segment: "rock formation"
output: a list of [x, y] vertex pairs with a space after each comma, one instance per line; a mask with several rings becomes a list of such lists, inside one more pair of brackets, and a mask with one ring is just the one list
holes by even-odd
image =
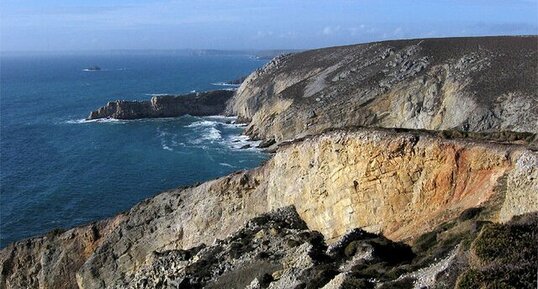
[[[238, 230], [240, 225], [264, 212], [294, 204], [299, 215], [309, 228], [323, 234], [330, 244], [352, 229], [361, 228], [369, 232], [382, 234], [393, 241], [405, 241], [411, 243], [419, 236], [456, 217], [468, 208], [483, 207], [482, 221], [504, 222], [517, 215], [538, 211], [538, 154], [521, 145], [459, 139], [446, 139], [418, 132], [396, 132], [389, 130], [360, 129], [356, 131], [334, 131], [283, 145], [271, 160], [260, 168], [228, 176], [190, 188], [165, 192], [136, 206], [129, 212], [104, 222], [109, 229], [93, 229], [96, 241], [95, 246], [81, 245], [83, 236], [67, 232], [12, 244], [2, 251], [1, 257], [4, 282], [14, 288], [25, 287], [51, 286], [60, 280], [76, 288], [73, 271], [77, 272], [76, 280], [81, 288], [106, 288], [127, 282], [126, 276], [144, 266], [155, 253], [171, 250], [184, 250], [225, 238]], [[46, 274], [36, 268], [49, 268], [55, 274]], [[36, 270], [38, 274], [35, 279], [25, 278]], [[32, 256], [32, 262], [21, 262], [25, 256]], [[76, 251], [70, 249], [76, 245], [85, 249]]]
[[105, 118], [126, 119], [153, 118], [166, 117], [175, 117], [188, 114], [196, 116], [218, 115], [223, 113], [227, 102], [235, 92], [226, 90], [213, 91], [176, 96], [169, 95], [165, 96], [154, 96], [148, 101], [128, 101], [120, 100], [109, 102], [104, 106], [95, 111], [91, 112], [87, 120]]
[[538, 114], [538, 36], [522, 37], [491, 37], [426, 39], [391, 41], [313, 50], [279, 57], [251, 75], [245, 80], [228, 106], [227, 111], [250, 123], [246, 134], [263, 139], [290, 140], [300, 136], [319, 133], [328, 128], [353, 126], [386, 127], [437, 130], [456, 129], [462, 131], [500, 131], [537, 132]]
[[[501, 225], [479, 220], [482, 208], [473, 208], [463, 212], [459, 218], [445, 223], [420, 237], [414, 246], [392, 241], [382, 236], [357, 229], [350, 230], [333, 244], [327, 246], [322, 234], [308, 229], [292, 207], [285, 207], [249, 220], [243, 228], [224, 240], [216, 240], [211, 246], [202, 245], [185, 250], [169, 250], [152, 254], [144, 265], [129, 275], [121, 282], [114, 284], [114, 288], [236, 288], [260, 289], [265, 288], [283, 289], [294, 288], [421, 288], [434, 286], [464, 288], [516, 286], [521, 288], [536, 286], [535, 271], [538, 260], [538, 251], [534, 250], [538, 241], [538, 214], [528, 214]], [[472, 260], [468, 252], [475, 256]]]
[[[251, 135], [265, 139], [267, 145], [278, 148], [272, 158], [258, 168], [239, 172], [195, 186], [168, 191], [146, 200], [116, 217], [85, 226], [13, 243], [0, 252], [0, 288], [422, 288], [505, 288], [536, 288], [538, 252], [538, 154], [536, 148], [536, 77], [537, 55], [536, 37], [512, 37], [397, 41], [312, 51], [279, 58], [247, 78], [238, 93], [228, 104], [228, 110], [251, 122], [247, 130]], [[123, 108], [95, 113], [112, 117], [130, 115]], [[412, 129], [344, 127], [348, 125], [414, 128]], [[514, 84], [513, 67], [520, 68], [520, 80]]]

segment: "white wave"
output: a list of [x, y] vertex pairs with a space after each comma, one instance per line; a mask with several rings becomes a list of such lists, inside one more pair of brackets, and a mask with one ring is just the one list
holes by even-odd
[[240, 123], [223, 123], [222, 125], [228, 128], [242, 128], [247, 126], [246, 124]]
[[97, 123], [117, 123], [121, 124], [125, 123], [144, 122], [151, 122], [155, 123], [166, 122], [173, 122], [177, 121], [177, 119], [182, 117], [183, 116], [179, 117], [156, 118], [127, 119], [123, 119], [105, 118], [93, 119], [89, 120], [85, 119], [74, 119], [63, 121], [61, 123], [74, 124]]
[[77, 124], [89, 122], [85, 119], [72, 119], [74, 120], [69, 120], [65, 121], [65, 123], [72, 124]]
[[[216, 121], [219, 124], [225, 127], [230, 128], [238, 128], [245, 127], [248, 125], [245, 123], [237, 123], [237, 121], [238, 117], [236, 116], [213, 115], [214, 116], [206, 116], [202, 118], [204, 119], [208, 119]], [[193, 123], [192, 126], [201, 126], [205, 125], [209, 126], [209, 123], [208, 123], [196, 122], [198, 123]]]
[[227, 167], [233, 168], [236, 167], [228, 163], [226, 163], [222, 162], [224, 163], [219, 163], [219, 165]]
[[185, 145], [186, 144], [182, 142], [178, 142], [174, 140], [171, 141], [173, 146], [177, 147], [180, 146], [184, 147]]
[[199, 144], [205, 141], [209, 141], [213, 142], [222, 138], [221, 131], [216, 126], [221, 123], [216, 121], [206, 120], [199, 120], [201, 121], [196, 121], [184, 127], [193, 128], [197, 134], [202, 136], [189, 142], [195, 144]]
[[217, 115], [212, 115], [210, 116], [205, 116], [204, 118], [210, 119], [214, 119], [228, 121], [236, 121], [238, 117], [237, 116], [233, 116]]
[[160, 142], [162, 149], [170, 151], [174, 151], [174, 148], [184, 144], [183, 143], [179, 143], [175, 140], [177, 137], [177, 135], [161, 129], [159, 126], [157, 129], [157, 133], [158, 133], [157, 137], [160, 141]]
[[254, 150], [259, 151], [258, 145], [262, 142], [260, 141], [255, 141], [251, 140], [248, 136], [244, 135], [232, 135], [225, 141], [228, 147], [232, 149], [241, 149]]
[[96, 123], [123, 123], [127, 122], [127, 120], [123, 120], [110, 118], [102, 118], [98, 119], [93, 119], [89, 120], [85, 119], [77, 119], [69, 120], [65, 121], [65, 123], [70, 124], [77, 124]]
[[158, 134], [158, 138], [162, 140], [162, 139], [168, 135], [169, 135], [169, 133], [165, 131], [160, 129], [160, 127], [158, 127], [157, 130]]
[[222, 86], [235, 87], [239, 87], [240, 85], [241, 84], [236, 84], [224, 82], [217, 82], [215, 83], [211, 83], [211, 85], [218, 86]]
[[207, 140], [217, 140], [222, 138], [221, 134], [219, 130], [213, 127], [205, 131], [204, 132], [204, 136], [203, 134], [202, 139]]
[[147, 93], [144, 95], [151, 96], [164, 96], [173, 95], [175, 94], [167, 93]]
[[[180, 96], [186, 94], [183, 92], [176, 92], [174, 93], [145, 93], [145, 95], [150, 96]], [[188, 93], [195, 93], [196, 91], [197, 90], [192, 90]]]
[[213, 127], [217, 125], [219, 123], [216, 121], [202, 120], [204, 121], [197, 121], [185, 126], [186, 127], [192, 128], [197, 127]]
[[246, 135], [234, 135], [236, 136], [231, 136], [230, 139], [232, 142], [237, 143], [245, 142], [249, 141], [249, 137]]
[[168, 146], [167, 145], [162, 143], [161, 145], [164, 150], [173, 151], [173, 149]]

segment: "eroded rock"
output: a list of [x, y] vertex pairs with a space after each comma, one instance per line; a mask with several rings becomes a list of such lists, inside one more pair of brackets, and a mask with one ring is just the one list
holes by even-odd
[[[312, 50], [283, 57], [250, 75], [229, 103], [227, 112], [251, 120], [248, 134], [261, 139], [273, 138], [280, 142], [311, 134], [317, 134], [329, 128], [356, 126], [383, 127], [438, 130], [455, 129], [474, 132], [511, 131], [537, 133], [538, 113], [538, 49], [536, 36], [524, 37], [492, 37], [425, 39], [392, 41]], [[316, 111], [316, 118], [310, 118], [312, 109]]]
[[197, 116], [217, 115], [223, 114], [226, 106], [226, 102], [231, 98], [234, 92], [226, 90], [213, 91], [176, 96], [169, 95], [167, 96], [154, 96], [148, 101], [130, 101], [120, 100], [109, 102], [104, 106], [95, 111], [91, 112], [87, 119], [90, 120], [103, 118], [126, 119], [154, 118], [167, 117], [175, 117], [187, 114]]

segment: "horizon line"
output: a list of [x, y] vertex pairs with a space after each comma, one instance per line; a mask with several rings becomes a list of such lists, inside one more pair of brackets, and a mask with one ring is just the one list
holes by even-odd
[[0, 54], [27, 53], [83, 53], [98, 52], [102, 53], [119, 52], [153, 52], [196, 51], [234, 52], [264, 52], [287, 51], [298, 51], [296, 52], [312, 50], [335, 47], [349, 46], [374, 43], [395, 41], [408, 40], [444, 39], [457, 38], [477, 38], [500, 37], [538, 37], [538, 34], [501, 34], [497, 35], [486, 34], [482, 35], [473, 35], [451, 36], [427, 37], [415, 37], [388, 39], [369, 41], [346, 44], [337, 44], [319, 47], [303, 48], [221, 48], [142, 48], [113, 48], [105, 49], [71, 50], [1, 50], [0, 46]]

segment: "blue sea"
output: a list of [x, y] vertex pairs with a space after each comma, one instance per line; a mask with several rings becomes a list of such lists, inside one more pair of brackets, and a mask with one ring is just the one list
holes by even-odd
[[[192, 56], [168, 54], [150, 55], [108, 54], [82, 55], [4, 55], [0, 59], [0, 247], [17, 240], [44, 233], [56, 228], [68, 228], [117, 214], [128, 209], [138, 202], [162, 191], [211, 179], [239, 170], [255, 167], [268, 157], [257, 149], [239, 149], [248, 142], [240, 126], [232, 124], [234, 118], [218, 117], [197, 117], [187, 116], [175, 118], [125, 121], [83, 121], [89, 113], [109, 101], [118, 99], [137, 100], [147, 99], [156, 94], [177, 94], [221, 88], [212, 84], [235, 79], [248, 74], [266, 62], [245, 55], [225, 56]], [[101, 66], [102, 71], [88, 72], [83, 69], [95, 65]]]

